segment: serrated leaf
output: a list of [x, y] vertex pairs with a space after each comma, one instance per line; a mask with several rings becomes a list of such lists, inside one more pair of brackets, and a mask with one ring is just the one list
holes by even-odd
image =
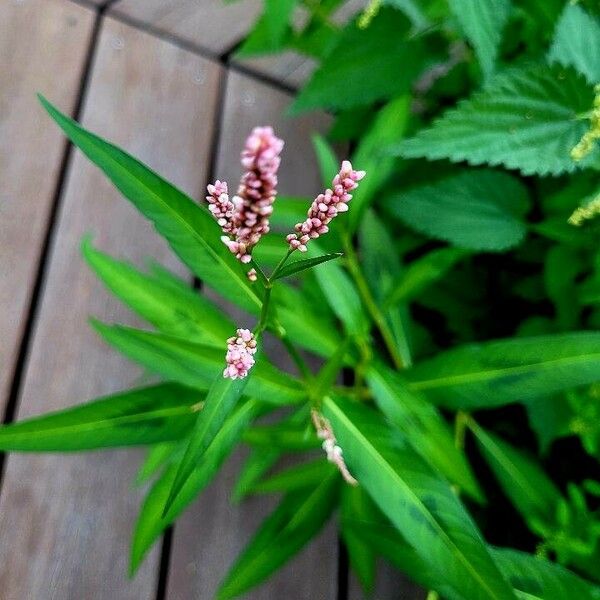
[[344, 254], [340, 253], [331, 253], [312, 258], [303, 259], [288, 263], [280, 270], [272, 280], [275, 281], [275, 280], [294, 275], [317, 266], [323, 263], [340, 258]]
[[[225, 364], [225, 350], [190, 342], [164, 334], [152, 333], [122, 326], [110, 326], [97, 322], [93, 322], [94, 327], [105, 341], [127, 356], [154, 372], [168, 379], [202, 390], [208, 390], [215, 379], [223, 371]], [[277, 369], [267, 362], [265, 357], [262, 356], [254, 367], [246, 389], [246, 394], [267, 403], [282, 404], [293, 404], [301, 401], [305, 394], [299, 381]]]
[[104, 397], [80, 406], [50, 413], [0, 427], [0, 450], [28, 452], [53, 451], [68, 452], [110, 447], [144, 445], [180, 439], [189, 432], [195, 419], [195, 412], [206, 395], [196, 390], [173, 383], [166, 383], [156, 386], [137, 389]]
[[473, 46], [482, 69], [486, 77], [490, 76], [495, 69], [499, 46], [502, 38], [503, 30], [508, 20], [511, 10], [511, 0], [449, 0], [450, 9], [462, 28], [466, 37]]
[[175, 502], [168, 518], [162, 517], [163, 509], [177, 471], [177, 465], [172, 465], [154, 484], [143, 503], [134, 531], [131, 553], [130, 572], [135, 573], [149, 549], [161, 534], [210, 482], [239, 439], [243, 431], [254, 417], [257, 411], [257, 404], [251, 400], [242, 405], [227, 421], [207, 450], [203, 459], [186, 482]]
[[240, 58], [276, 52], [283, 48], [287, 33], [290, 29], [289, 25], [293, 12], [298, 0], [264, 0], [264, 10], [248, 36], [244, 41], [241, 47], [236, 53], [236, 57]]
[[77, 123], [61, 113], [40, 95], [41, 103], [71, 141], [93, 162], [102, 170], [125, 197], [130, 200], [139, 211], [152, 221], [158, 232], [163, 236], [180, 259], [205, 283], [236, 304], [256, 315], [260, 310], [261, 302], [255, 290], [251, 285], [242, 266], [220, 240], [220, 229], [208, 211], [130, 155], [94, 134], [87, 131]]
[[319, 532], [330, 516], [336, 504], [338, 487], [338, 473], [332, 472], [315, 488], [286, 495], [277, 508], [263, 523], [255, 535], [238, 558], [221, 585], [217, 595], [218, 600], [226, 600], [242, 594], [260, 583], [285, 563]]
[[472, 421], [470, 426], [489, 465], [494, 473], [506, 495], [526, 519], [540, 519], [546, 522], [553, 522], [557, 505], [561, 499], [561, 495], [558, 489], [545, 473], [540, 465], [535, 462], [529, 457], [506, 442], [486, 431]]
[[361, 29], [354, 23], [349, 24], [339, 37], [337, 42], [292, 105], [291, 110], [294, 114], [315, 108], [344, 109], [371, 103], [378, 100], [388, 99], [409, 91], [412, 81], [421, 68], [423, 51], [421, 42], [417, 39], [407, 40], [409, 22], [399, 11], [383, 8], [367, 29]]
[[430, 184], [422, 185], [398, 192], [389, 197], [385, 204], [388, 210], [410, 227], [428, 236], [446, 241], [462, 249], [498, 251], [509, 249], [522, 241], [527, 230], [525, 214], [529, 206], [527, 191], [518, 179], [502, 172], [489, 170], [465, 170]]
[[581, 7], [568, 2], [557, 24], [552, 45], [548, 53], [548, 60], [566, 66], [574, 67], [578, 72], [585, 76], [592, 85], [600, 82], [600, 21]]
[[442, 353], [406, 371], [410, 389], [423, 392], [435, 403], [449, 408], [464, 409], [488, 408], [550, 394], [577, 386], [589, 384], [600, 380], [600, 334], [593, 332], [574, 332], [545, 336], [500, 340], [462, 346]]
[[198, 415], [185, 452], [177, 466], [177, 470], [163, 513], [167, 518], [176, 499], [195, 469], [200, 463], [204, 453], [212, 442], [240, 399], [252, 374], [247, 377], [234, 380], [226, 378], [219, 374], [211, 386], [205, 399], [203, 408]]
[[410, 543], [421, 558], [450, 585], [471, 600], [498, 598], [507, 599], [515, 597], [495, 566], [476, 527], [447, 482], [435, 474], [431, 469], [409, 446], [394, 438], [384, 423], [373, 410], [338, 399], [325, 398], [322, 411], [330, 421], [351, 473], [395, 526]]
[[137, 313], [164, 333], [184, 337], [192, 341], [223, 347], [224, 342], [236, 328], [233, 322], [209, 300], [190, 287], [185, 287], [165, 278], [169, 275], [157, 276], [143, 273], [125, 261], [119, 261], [94, 248], [87, 238], [82, 245], [83, 255], [86, 261], [111, 292]]
[[413, 394], [399, 376], [380, 362], [371, 367], [367, 373], [366, 378], [377, 405], [393, 426], [398, 428], [416, 452], [432, 467], [470, 496], [482, 502], [483, 496], [464, 453], [456, 448], [453, 434], [441, 415], [425, 398]]
[[556, 175], [573, 172], [578, 165], [585, 166], [597, 159], [598, 151], [577, 164], [570, 158], [570, 152], [588, 128], [588, 121], [577, 117], [589, 111], [593, 102], [593, 89], [572, 69], [536, 64], [511, 70], [497, 76], [486, 88], [447, 112], [429, 128], [421, 131], [413, 138], [402, 142], [397, 148], [397, 153], [407, 158], [448, 159], [454, 162], [465, 161], [473, 165], [502, 165], [509, 169], [517, 169], [526, 175]]

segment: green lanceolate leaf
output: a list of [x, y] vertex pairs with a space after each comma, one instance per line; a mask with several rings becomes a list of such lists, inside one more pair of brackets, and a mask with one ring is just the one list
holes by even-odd
[[[225, 350], [190, 342], [162, 334], [143, 331], [121, 326], [109, 326], [96, 321], [92, 324], [105, 341], [130, 358], [163, 377], [203, 390], [208, 390], [215, 379], [223, 371], [225, 364]], [[275, 368], [262, 356], [252, 370], [252, 375], [246, 389], [246, 394], [267, 403], [282, 404], [293, 404], [301, 401], [305, 394], [299, 381]]]
[[201, 408], [205, 395], [197, 390], [173, 383], [167, 383], [155, 386], [137, 389], [104, 397], [86, 404], [0, 427], [0, 451], [76, 451], [123, 446], [146, 445], [183, 438], [190, 430], [193, 425], [197, 411]]
[[217, 595], [218, 600], [225, 600], [242, 594], [263, 581], [277, 569], [283, 565], [319, 532], [330, 516], [336, 504], [339, 482], [337, 473], [331, 472], [315, 488], [299, 491], [286, 495], [277, 508], [265, 521], [234, 564], [222, 584]]
[[315, 488], [326, 478], [335, 472], [335, 468], [328, 462], [323, 457], [286, 468], [256, 483], [252, 488], [252, 493], [287, 493], [305, 488]]
[[315, 108], [344, 109], [359, 106], [383, 99], [388, 99], [409, 91], [412, 80], [422, 66], [423, 49], [421, 41], [416, 39], [408, 40], [409, 21], [397, 10], [383, 8], [367, 29], [361, 29], [352, 22], [340, 36], [336, 45], [327, 56], [292, 105], [292, 112], [297, 113]]
[[564, 11], [557, 24], [553, 42], [548, 54], [548, 60], [559, 63], [564, 66], [571, 66], [587, 78], [592, 85], [600, 82], [600, 20], [579, 6], [569, 3], [565, 7]]
[[120, 149], [86, 130], [74, 121], [62, 114], [46, 100], [40, 97], [43, 106], [63, 130], [69, 139], [93, 162], [105, 173], [122, 194], [132, 202], [141, 213], [151, 220], [159, 233], [164, 237], [181, 260], [202, 280], [221, 294], [248, 311], [255, 313], [260, 311], [261, 303], [242, 266], [220, 240], [221, 231], [209, 212], [140, 162]]
[[[130, 570], [133, 574], [138, 568], [149, 549], [162, 533], [183, 511], [210, 482], [241, 436], [242, 432], [256, 415], [258, 405], [251, 400], [241, 405], [227, 421], [208, 448], [201, 462], [187, 480], [177, 497], [167, 517], [163, 517], [163, 510], [178, 469], [178, 464], [172, 465], [153, 485], [144, 502], [135, 527], [131, 553]], [[211, 508], [206, 507], [209, 516]]]
[[550, 478], [545, 474], [541, 466], [531, 458], [497, 437], [485, 431], [471, 420], [470, 427], [477, 439], [480, 448], [488, 463], [495, 474], [504, 492], [526, 519], [532, 518], [541, 519], [551, 523], [554, 519], [556, 507], [561, 498], [561, 494]]
[[[413, 138], [402, 142], [397, 148], [397, 153], [407, 158], [448, 159], [454, 162], [466, 161], [473, 165], [502, 165], [510, 169], [517, 169], [526, 175], [557, 175], [574, 171], [578, 165], [570, 158], [570, 152], [588, 128], [588, 122], [578, 116], [591, 110], [594, 90], [573, 69], [537, 64], [526, 67], [516, 68], [499, 75], [482, 91], [447, 112], [429, 128], [421, 131]], [[597, 151], [577, 164], [585, 166], [597, 158]]]
[[399, 218], [408, 226], [428, 236], [449, 242], [462, 249], [499, 251], [509, 249], [522, 241], [527, 231], [525, 215], [529, 207], [528, 191], [517, 178], [502, 172], [489, 170], [465, 170], [430, 184], [422, 185], [398, 192], [389, 197], [385, 204], [390, 213]]
[[321, 444], [313, 429], [307, 427], [303, 424], [296, 425], [290, 424], [285, 425], [280, 424], [276, 425], [269, 425], [255, 426], [244, 433], [244, 441], [254, 446], [265, 448], [273, 448], [282, 451], [304, 451], [319, 448]]
[[495, 69], [499, 46], [501, 41], [503, 30], [509, 17], [511, 9], [511, 0], [449, 0], [450, 9], [459, 23], [467, 38], [474, 47], [478, 59], [485, 76], [489, 77]]
[[323, 263], [339, 258], [344, 254], [340, 253], [331, 253], [312, 258], [305, 259], [287, 263], [276, 275], [273, 279], [273, 281], [286, 277], [301, 273], [301, 272], [315, 267]]
[[428, 403], [426, 399], [413, 394], [399, 376], [380, 362], [369, 369], [367, 373], [367, 382], [375, 398], [376, 404], [393, 426], [397, 427], [415, 450], [432, 467], [470, 496], [481, 501], [482, 493], [463, 452], [456, 448], [453, 435], [449, 427], [435, 407]]
[[469, 599], [514, 598], [512, 591], [494, 564], [476, 527], [447, 482], [435, 473], [411, 447], [394, 437], [381, 418], [373, 410], [339, 399], [326, 398], [323, 404], [324, 415], [329, 419], [350, 471], [385, 515], [410, 543], [421, 558], [450, 585]]
[[179, 285], [160, 276], [142, 273], [127, 262], [116, 260], [92, 247], [88, 239], [83, 242], [83, 254], [89, 265], [111, 291], [133, 310], [164, 333], [183, 337], [191, 341], [222, 347], [227, 339], [236, 330], [233, 322], [209, 300], [190, 287]]
[[147, 482], [160, 472], [164, 466], [177, 458], [181, 455], [181, 449], [185, 441], [185, 437], [183, 441], [177, 442], [167, 442], [156, 444], [149, 449], [145, 459], [137, 473], [135, 481], [136, 485], [141, 485]]
[[164, 514], [168, 515], [175, 500], [201, 460], [203, 455], [240, 399], [248, 382], [248, 378], [234, 380], [218, 375], [209, 390], [204, 403], [203, 410], [199, 413], [184, 454], [178, 465], [178, 469], [164, 509]]
[[385, 4], [392, 6], [402, 11], [411, 21], [414, 27], [420, 29], [425, 28], [430, 24], [422, 9], [419, 5], [420, 3], [416, 0], [383, 0]]
[[550, 394], [577, 386], [593, 383], [600, 379], [600, 334], [593, 332], [575, 332], [554, 335], [493, 341], [459, 347], [440, 354], [417, 365], [405, 373], [411, 390], [424, 392], [437, 404], [458, 409], [488, 408]]

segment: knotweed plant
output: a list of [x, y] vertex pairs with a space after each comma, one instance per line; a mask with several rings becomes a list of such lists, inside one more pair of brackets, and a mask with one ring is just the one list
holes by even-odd
[[[201, 285], [200, 291], [156, 265], [147, 272], [104, 254], [85, 239], [83, 256], [109, 289], [150, 325], [144, 329], [92, 322], [105, 341], [162, 379], [161, 383], [119, 393], [69, 410], [0, 428], [0, 449], [16, 451], [71, 451], [137, 445], [149, 448], [139, 479], [149, 484], [133, 537], [130, 569], [135, 572], [154, 543], [204, 489], [239, 443], [250, 451], [231, 494], [234, 500], [265, 492], [282, 494], [278, 505], [225, 576], [217, 596], [222, 599], [243, 595], [297, 554], [332, 519], [337, 525], [351, 565], [366, 593], [374, 589], [377, 559], [383, 558], [427, 590], [429, 600], [594, 600], [600, 598], [600, 333], [600, 149], [600, 10], [597, 2], [476, 0], [370, 1], [350, 23], [339, 27], [335, 1], [296, 3], [309, 13], [302, 29], [297, 26], [293, 2], [266, 2], [264, 12], [239, 55], [287, 50], [306, 52], [319, 65], [292, 103], [291, 113], [326, 108], [336, 116], [329, 138], [344, 142], [352, 161], [340, 161], [325, 138], [313, 139], [325, 191], [303, 201], [287, 197], [279, 168], [290, 152], [271, 126], [258, 126], [241, 140], [240, 182], [214, 180], [198, 203], [132, 157], [76, 124], [43, 99], [44, 106], [70, 139], [152, 223]], [[222, 307], [234, 305], [235, 319]]]

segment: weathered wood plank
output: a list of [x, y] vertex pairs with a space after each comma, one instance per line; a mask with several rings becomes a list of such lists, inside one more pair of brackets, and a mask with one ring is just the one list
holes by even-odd
[[28, 311], [38, 263], [53, 202], [55, 185], [64, 151], [65, 144], [56, 128], [45, 117], [36, 97], [36, 92], [40, 91], [55, 99], [68, 112], [73, 112], [78, 94], [79, 81], [89, 46], [93, 22], [93, 12], [63, 0], [29, 0], [21, 3], [5, 1], [0, 4], [0, 323], [0, 411], [4, 410]]
[[[136, 453], [114, 452], [68, 456], [54, 455], [10, 455], [0, 502], [0, 589], [7, 600], [37, 598], [135, 600], [154, 598], [158, 572], [158, 549], [152, 552], [133, 583], [126, 578], [130, 537], [140, 498], [130, 484], [138, 462]], [[149, 225], [79, 153], [70, 167], [45, 283], [45, 291], [35, 329], [19, 406], [19, 418], [74, 404], [88, 398], [126, 388], [139, 382], [141, 371], [107, 347], [90, 330], [85, 320], [91, 314], [110, 321], [133, 322], [126, 310], [110, 297], [79, 258], [80, 237], [86, 232], [94, 232], [96, 244], [113, 254], [139, 261], [149, 255], [168, 265], [183, 270]], [[196, 195], [204, 183], [216, 103], [220, 67], [204, 59], [109, 19], [104, 23], [82, 120], [86, 126], [116, 141], [189, 192]], [[61, 69], [51, 75], [60, 80]]]
[[[274, 497], [254, 498], [232, 508], [229, 502], [229, 495], [240, 467], [242, 453], [237, 453], [225, 467], [217, 480], [200, 498], [175, 526], [167, 592], [167, 600], [187, 600], [191, 598], [212, 598], [220, 580], [262, 520], [275, 505]], [[228, 75], [217, 166], [215, 176], [229, 182], [234, 189], [240, 176], [239, 154], [248, 133], [256, 125], [272, 124], [277, 134], [286, 141], [279, 178], [281, 194], [316, 194], [320, 187], [318, 172], [310, 142], [310, 132], [325, 128], [330, 120], [321, 114], [294, 120], [286, 119], [281, 115], [292, 98], [287, 95], [230, 70]], [[337, 539], [333, 528], [327, 528], [321, 536], [270, 581], [245, 597], [255, 600], [263, 600], [288, 597], [297, 600], [327, 600], [336, 598], [337, 574]]]
[[260, 13], [262, 4], [260, 0], [240, 0], [227, 4], [220, 0], [119, 0], [110, 10], [116, 14], [125, 16], [151, 26], [163, 32], [198, 46], [216, 54], [221, 54], [228, 50], [244, 35]]

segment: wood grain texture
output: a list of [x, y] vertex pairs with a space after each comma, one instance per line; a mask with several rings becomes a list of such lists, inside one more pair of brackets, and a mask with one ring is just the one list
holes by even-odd
[[[240, 467], [243, 453], [238, 452], [225, 467], [216, 481], [182, 517], [175, 527], [167, 591], [167, 600], [187, 600], [191, 598], [212, 598], [221, 579], [263, 519], [275, 507], [275, 497], [254, 498], [232, 507], [229, 501], [229, 496]], [[282, 116], [292, 97], [230, 70], [228, 75], [215, 177], [228, 181], [234, 189], [241, 174], [239, 155], [247, 134], [256, 125], [271, 124], [286, 143], [279, 175], [280, 194], [315, 195], [320, 187], [318, 172], [310, 141], [311, 132], [325, 129], [329, 122], [327, 117], [320, 115], [291, 120]], [[292, 598], [296, 600], [335, 600], [337, 589], [337, 540], [334, 528], [329, 527], [297, 557], [261, 587], [243, 597], [253, 600], [270, 600], [274, 598]]]
[[[158, 547], [151, 553], [133, 582], [126, 578], [131, 533], [141, 497], [130, 484], [138, 464], [138, 453], [125, 451], [76, 455], [11, 455], [8, 460], [0, 504], [0, 595], [7, 600], [44, 599], [144, 600], [154, 598], [158, 571]], [[139, 263], [147, 255], [183, 273], [183, 269], [149, 225], [86, 159], [78, 153], [70, 165], [45, 283], [45, 289], [26, 370], [18, 419], [60, 408], [140, 383], [141, 371], [104, 344], [90, 331], [86, 321], [90, 313], [109, 321], [134, 322], [125, 309], [105, 291], [82, 262], [79, 251], [80, 239], [85, 232], [94, 232], [96, 245], [117, 256], [127, 257]], [[109, 19], [103, 25], [83, 116], [84, 125], [118, 143], [195, 196], [204, 184], [216, 102], [220, 67], [204, 59]]]
[[73, 111], [78, 94], [79, 81], [89, 46], [93, 22], [93, 12], [63, 0], [27, 0], [21, 3], [5, 0], [0, 4], [0, 341], [0, 411], [4, 410], [27, 315], [38, 264], [54, 196], [55, 184], [66, 144], [57, 129], [46, 117], [36, 98], [36, 92], [40, 91], [56, 101], [69, 113]]
[[240, 0], [227, 4], [220, 0], [119, 0], [110, 10], [116, 14], [125, 16], [150, 26], [170, 35], [198, 46], [216, 54], [222, 54], [238, 42], [249, 29], [260, 13], [262, 4], [261, 0]]

